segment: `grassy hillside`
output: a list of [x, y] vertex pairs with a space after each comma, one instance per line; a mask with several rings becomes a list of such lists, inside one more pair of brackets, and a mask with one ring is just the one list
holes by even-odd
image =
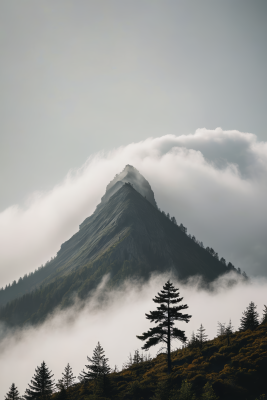
[[[136, 363], [120, 372], [109, 374], [109, 384], [106, 391], [105, 397], [96, 394], [94, 383], [90, 382], [78, 384], [69, 389], [65, 395], [69, 400], [80, 399], [88, 400], [95, 399], [146, 400], [150, 399], [159, 400], [184, 400], [179, 391], [184, 381], [191, 390], [193, 394], [185, 399], [203, 399], [204, 387], [206, 383], [210, 382], [214, 395], [206, 395], [205, 399], [216, 399], [216, 395], [219, 400], [254, 400], [267, 392], [267, 324], [263, 324], [253, 331], [237, 332], [231, 335], [229, 346], [225, 337], [219, 337], [204, 343], [202, 348], [196, 347], [192, 348], [188, 347], [172, 352], [172, 363], [173, 367], [171, 375], [167, 375], [167, 367], [166, 356], [162, 354], [150, 361]], [[60, 393], [52, 398], [60, 397]]]

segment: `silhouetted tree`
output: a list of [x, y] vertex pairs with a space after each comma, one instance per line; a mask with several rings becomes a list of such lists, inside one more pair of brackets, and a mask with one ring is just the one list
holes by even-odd
[[227, 267], [231, 270], [235, 270], [235, 267], [234, 266], [230, 261], [227, 265]]
[[126, 369], [132, 366], [133, 364], [133, 358], [131, 353], [130, 353], [126, 362], [123, 364], [122, 369]]
[[86, 357], [90, 364], [84, 366], [87, 368], [87, 371], [82, 371], [78, 379], [83, 382], [87, 380], [93, 379], [95, 382], [95, 389], [96, 393], [100, 394], [104, 394], [108, 391], [109, 387], [109, 383], [107, 377], [111, 370], [108, 364], [108, 358], [105, 357], [105, 354], [103, 349], [99, 342], [93, 352], [93, 358]]
[[241, 331], [245, 331], [249, 329], [252, 330], [253, 330], [258, 327], [259, 323], [259, 315], [255, 308], [257, 307], [252, 300], [249, 304], [249, 305], [243, 313], [243, 316], [240, 321], [241, 323], [239, 330]]
[[70, 387], [74, 384], [74, 381], [76, 377], [73, 374], [72, 369], [68, 363], [64, 370], [65, 371], [61, 374], [63, 375], [61, 379], [59, 381], [57, 386], [60, 387], [64, 386], [64, 389], [68, 389]]
[[261, 324], [267, 323], [267, 306], [265, 305], [264, 304], [263, 315], [261, 323], [263, 323]]
[[219, 337], [224, 335], [225, 333], [225, 328], [226, 330], [225, 326], [225, 323], [222, 323], [218, 322], [217, 335]]
[[44, 360], [39, 368], [38, 366], [35, 370], [35, 374], [32, 379], [30, 384], [28, 384], [29, 388], [27, 389], [26, 390], [24, 397], [26, 400], [30, 400], [38, 398], [49, 398], [52, 393], [53, 393], [54, 385], [54, 380], [52, 379], [53, 375], [51, 370], [50, 372], [48, 368], [45, 363]]
[[198, 344], [198, 339], [197, 339], [195, 334], [193, 330], [191, 337], [191, 338], [188, 344], [189, 346], [189, 347], [193, 348], [197, 346]]
[[93, 357], [91, 358], [90, 359], [87, 355], [87, 360], [88, 360], [90, 364], [84, 366], [86, 367], [88, 371], [83, 370], [79, 377], [80, 381], [91, 379], [97, 379], [104, 376], [108, 374], [111, 370], [107, 363], [109, 359], [105, 357], [105, 354], [103, 349], [99, 341], [93, 352]]
[[225, 335], [227, 339], [227, 343], [229, 347], [230, 344], [230, 338], [233, 333], [233, 329], [234, 329], [230, 318], [229, 323], [226, 327], [225, 330]]
[[230, 344], [230, 337], [233, 333], [233, 326], [230, 318], [229, 324], [226, 326], [225, 327], [225, 323], [222, 323], [218, 322], [217, 336], [218, 335], [220, 337], [226, 337], [228, 345]]
[[197, 329], [197, 333], [196, 337], [198, 341], [200, 347], [202, 347], [203, 343], [206, 341], [208, 336], [205, 333], [206, 329], [204, 329], [203, 324], [202, 326], [202, 322], [199, 329]]
[[171, 339], [178, 339], [185, 343], [187, 339], [184, 332], [174, 327], [175, 321], [180, 321], [189, 322], [191, 316], [187, 314], [183, 314], [181, 311], [188, 308], [187, 304], [177, 306], [176, 304], [180, 303], [184, 298], [179, 298], [179, 289], [176, 289], [170, 281], [167, 281], [163, 287], [163, 288], [153, 300], [155, 303], [160, 304], [156, 311], [150, 311], [150, 314], [145, 314], [147, 319], [151, 322], [155, 322], [157, 325], [141, 335], [136, 337], [142, 340], [147, 340], [145, 344], [142, 348], [146, 350], [155, 345], [161, 342], [165, 343], [167, 346], [168, 368], [168, 373], [171, 373], [171, 358], [170, 354], [171, 350]]
[[244, 272], [243, 270], [242, 275], [245, 279], [248, 279], [248, 277], [245, 271]]
[[180, 227], [181, 231], [185, 233], [186, 235], [187, 233], [187, 228], [181, 223], [179, 227]]
[[20, 397], [19, 392], [17, 388], [13, 382], [10, 388], [8, 393], [6, 394], [5, 399], [6, 400], [20, 400]]
[[133, 364], [134, 364], [138, 363], [143, 362], [143, 354], [140, 354], [140, 353], [138, 349], [136, 350], [135, 351], [133, 358]]
[[177, 225], [177, 222], [175, 217], [173, 217], [175, 216], [171, 217], [171, 221], [176, 225]]

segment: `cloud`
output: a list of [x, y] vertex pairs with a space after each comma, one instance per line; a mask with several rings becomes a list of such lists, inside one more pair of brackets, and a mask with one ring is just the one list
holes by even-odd
[[234, 131], [225, 131], [218, 128], [214, 130], [198, 129], [194, 134], [177, 136], [171, 135], [148, 139], [138, 143], [133, 143], [106, 153], [99, 153], [90, 157], [80, 169], [68, 173], [65, 180], [48, 192], [31, 194], [24, 205], [13, 205], [0, 213], [0, 283], [4, 285], [35, 269], [56, 254], [61, 244], [76, 232], [80, 223], [93, 212], [105, 191], [105, 187], [126, 164], [133, 164], [150, 183], [155, 193], [156, 200], [160, 208], [175, 216], [178, 222], [188, 227], [188, 231], [204, 242], [204, 246], [211, 246], [222, 256], [251, 275], [267, 275], [266, 261], [267, 257], [266, 239], [267, 233], [267, 215], [266, 211], [267, 195], [267, 143], [258, 141], [256, 135]]
[[[107, 293], [106, 302], [101, 304], [99, 300], [105, 286], [105, 280], [96, 290], [94, 294], [81, 310], [79, 302], [74, 307], [63, 312], [58, 312], [42, 325], [36, 328], [26, 328], [17, 332], [9, 332], [5, 339], [0, 342], [0, 395], [1, 399], [5, 394], [13, 381], [17, 385], [22, 395], [34, 374], [35, 369], [44, 360], [55, 375], [56, 382], [69, 362], [76, 378], [87, 363], [86, 355], [90, 357], [98, 341], [102, 344], [112, 369], [116, 365], [121, 369], [123, 363], [127, 361], [130, 352], [141, 348], [142, 344], [136, 337], [152, 326], [145, 317], [145, 313], [156, 308], [152, 300], [170, 276], [166, 274], [153, 277], [146, 285], [140, 285], [136, 282], [126, 282], [123, 288]], [[228, 282], [232, 279], [231, 275], [218, 279], [213, 285], [213, 290], [207, 291], [199, 289], [198, 280], [194, 279], [187, 285], [174, 281], [175, 286], [180, 288], [180, 295], [184, 298], [183, 303], [189, 306], [187, 312], [193, 316], [188, 324], [180, 322], [177, 326], [181, 329], [186, 331], [186, 335], [190, 338], [192, 331], [196, 331], [202, 323], [210, 339], [217, 335], [217, 321], [229, 323], [230, 317], [236, 331], [239, 326], [242, 313], [251, 301], [255, 302], [261, 315], [266, 298], [267, 280], [263, 279], [253, 280], [249, 283], [239, 282], [234, 286], [229, 286]], [[151, 354], [155, 355], [162, 345], [151, 349]], [[180, 342], [174, 340], [173, 349], [181, 346]]]

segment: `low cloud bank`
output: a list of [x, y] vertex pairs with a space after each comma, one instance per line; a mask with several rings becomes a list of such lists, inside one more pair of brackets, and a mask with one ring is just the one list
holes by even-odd
[[[86, 356], [91, 356], [96, 345], [99, 340], [113, 369], [116, 363], [120, 370], [123, 363], [127, 361], [129, 353], [141, 348], [142, 344], [136, 337], [152, 326], [145, 318], [145, 313], [155, 309], [156, 305], [152, 300], [170, 276], [167, 275], [154, 276], [147, 284], [141, 286], [136, 282], [128, 282], [119, 290], [109, 292], [105, 305], [100, 307], [99, 299], [103, 292], [104, 281], [81, 311], [78, 302], [75, 307], [63, 312], [58, 312], [40, 327], [36, 328], [28, 328], [15, 333], [10, 332], [7, 338], [0, 342], [0, 398], [6, 394], [12, 382], [17, 385], [22, 395], [34, 374], [35, 369], [44, 360], [53, 372], [57, 381], [69, 361], [77, 377], [87, 362]], [[229, 287], [229, 282], [234, 276], [230, 274], [217, 280], [213, 285], [211, 292], [199, 288], [197, 279], [185, 284], [174, 281], [175, 286], [180, 288], [180, 296], [184, 297], [183, 304], [189, 304], [187, 312], [192, 315], [190, 323], [177, 323], [178, 328], [185, 330], [189, 339], [192, 331], [196, 331], [202, 322], [210, 339], [217, 335], [217, 321], [229, 323], [230, 317], [236, 331], [238, 329], [241, 316], [250, 301], [254, 301], [260, 314], [266, 301], [267, 283], [266, 279], [256, 280], [245, 283], [241, 279], [235, 286]], [[151, 354], [155, 355], [161, 346], [151, 349]], [[174, 340], [173, 349], [180, 347], [180, 342]]]
[[24, 206], [15, 205], [8, 208], [0, 214], [0, 286], [4, 285], [37, 268], [44, 263], [59, 250], [61, 244], [77, 231], [80, 223], [93, 212], [105, 191], [106, 185], [128, 164], [134, 165], [151, 184], [159, 207], [174, 216], [188, 228], [188, 232], [193, 234], [207, 246], [212, 247], [222, 256], [251, 275], [267, 275], [266, 261], [267, 257], [266, 237], [267, 233], [267, 215], [266, 211], [267, 197], [267, 143], [258, 141], [256, 135], [234, 131], [225, 131], [218, 128], [214, 130], [200, 129], [193, 134], [177, 136], [169, 135], [154, 139], [150, 138], [144, 141], [116, 149], [108, 153], [100, 153], [91, 157], [78, 171], [70, 171], [65, 180], [48, 193], [33, 193]]

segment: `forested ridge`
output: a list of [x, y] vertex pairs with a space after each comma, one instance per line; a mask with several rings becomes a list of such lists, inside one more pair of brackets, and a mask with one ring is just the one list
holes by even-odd
[[[95, 395], [95, 386], [94, 379], [74, 384], [62, 393], [59, 388], [51, 398], [55, 400], [59, 399], [80, 400], [106, 399], [123, 400], [148, 400], [203, 399], [204, 387], [207, 382], [211, 382], [215, 397], [205, 397], [211, 399], [228, 400], [244, 400], [267, 399], [260, 395], [267, 394], [267, 382], [266, 378], [267, 364], [267, 321], [252, 331], [236, 332], [231, 335], [230, 345], [227, 345], [227, 338], [223, 335], [205, 342], [202, 347], [188, 345], [171, 353], [172, 365], [172, 372], [169, 376], [167, 372], [166, 354], [161, 354], [149, 361], [143, 361], [142, 356], [129, 358], [122, 371], [108, 373], [110, 395], [102, 396]], [[188, 386], [189, 397], [178, 396], [183, 382], [187, 382]]]
[[[24, 400], [33, 400], [37, 398], [49, 400], [188, 400], [266, 400], [267, 386], [266, 374], [267, 370], [267, 307], [265, 306], [260, 320], [255, 304], [251, 301], [241, 317], [238, 331], [234, 331], [231, 321], [227, 325], [218, 321], [218, 335], [210, 341], [202, 323], [196, 333], [192, 333], [191, 339], [187, 340], [183, 331], [174, 327], [174, 321], [187, 322], [192, 316], [180, 312], [188, 308], [187, 304], [179, 304], [184, 299], [179, 297], [179, 291], [168, 281], [153, 302], [160, 304], [156, 310], [146, 314], [146, 318], [155, 320], [157, 326], [137, 338], [148, 340], [142, 349], [147, 349], [162, 341], [168, 343], [167, 337], [177, 338], [183, 342], [182, 347], [170, 352], [159, 354], [154, 358], [137, 350], [124, 363], [120, 372], [116, 366], [112, 371], [109, 365], [109, 361], [102, 346], [98, 343], [91, 357], [87, 356], [87, 362], [78, 377], [79, 383], [73, 373], [69, 362], [56, 384], [53, 378], [53, 374], [44, 361], [35, 369], [35, 373], [29, 384], [24, 396]], [[20, 396], [14, 382], [9, 389], [5, 400], [19, 400]]]

